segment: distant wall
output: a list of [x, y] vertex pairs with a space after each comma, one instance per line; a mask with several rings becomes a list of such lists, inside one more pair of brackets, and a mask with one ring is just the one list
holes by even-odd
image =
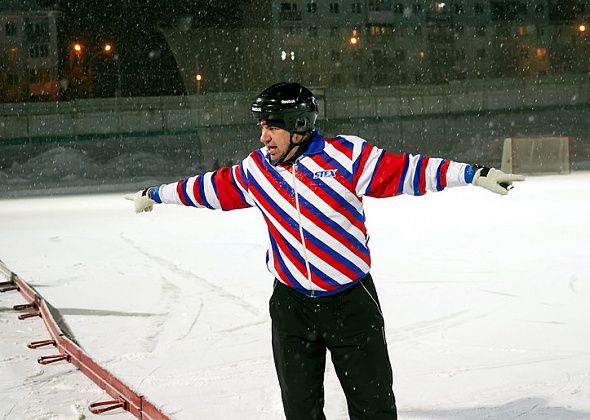
[[[503, 140], [508, 137], [549, 135], [568, 136], [572, 139], [572, 153], [574, 169], [590, 169], [590, 108], [581, 108], [507, 111], [485, 113], [444, 114], [417, 117], [337, 119], [321, 120], [318, 124], [323, 134], [329, 136], [344, 134], [357, 135], [392, 152], [400, 152], [405, 151], [443, 157], [465, 162], [472, 162], [499, 167], [501, 163]], [[219, 164], [224, 165], [238, 161], [247, 155], [249, 151], [261, 146], [258, 140], [259, 134], [257, 127], [248, 124], [230, 127], [210, 128], [198, 129], [203, 167], [209, 168]]]
[[[362, 90], [346, 90], [314, 89], [320, 104], [319, 126], [329, 134], [347, 133], [360, 135], [384, 147], [394, 150], [411, 150], [458, 159], [472, 160], [478, 158], [497, 164], [501, 156], [500, 144], [504, 137], [519, 135], [567, 135], [574, 138], [574, 160], [588, 161], [590, 90], [590, 78], [568, 79], [543, 78], [536, 80], [469, 81], [432, 86], [377, 88]], [[121, 139], [164, 138], [182, 134], [199, 152], [196, 156], [206, 168], [238, 160], [251, 150], [259, 146], [257, 129], [249, 112], [249, 104], [256, 92], [210, 94], [198, 96], [93, 99], [68, 102], [0, 104], [0, 146], [97, 140], [108, 146], [109, 139], [114, 139], [113, 148], [119, 147]]]

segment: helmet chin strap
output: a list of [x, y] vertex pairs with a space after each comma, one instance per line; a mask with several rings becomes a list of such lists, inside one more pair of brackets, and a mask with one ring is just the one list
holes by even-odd
[[293, 140], [294, 133], [293, 130], [289, 130], [289, 145], [287, 149], [278, 159], [273, 161], [269, 155], [269, 161], [273, 166], [277, 166], [284, 162], [286, 157], [289, 155], [292, 150], [301, 145], [307, 140], [307, 136], [299, 143], [294, 143]]

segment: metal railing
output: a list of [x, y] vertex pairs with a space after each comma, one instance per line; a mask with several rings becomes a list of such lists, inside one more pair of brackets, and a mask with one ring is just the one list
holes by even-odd
[[32, 349], [48, 346], [54, 346], [57, 353], [53, 355], [38, 357], [38, 363], [45, 365], [63, 361], [72, 364], [104, 391], [114, 399], [89, 404], [89, 410], [94, 414], [99, 414], [116, 409], [124, 409], [139, 419], [164, 420], [170, 418], [142, 395], [132, 389], [113, 374], [104, 368], [87, 354], [71, 339], [63, 332], [54, 317], [47, 302], [29, 285], [0, 261], [0, 292], [19, 291], [27, 303], [14, 306], [15, 311], [28, 311], [18, 316], [22, 320], [41, 317], [52, 339], [31, 342], [27, 346]]

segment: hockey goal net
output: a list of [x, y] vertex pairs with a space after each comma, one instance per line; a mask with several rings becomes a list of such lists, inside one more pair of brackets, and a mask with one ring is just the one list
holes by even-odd
[[540, 136], [538, 137], [515, 137], [504, 139], [501, 171], [508, 173], [523, 174], [566, 174], [571, 172], [570, 137], [562, 137]]

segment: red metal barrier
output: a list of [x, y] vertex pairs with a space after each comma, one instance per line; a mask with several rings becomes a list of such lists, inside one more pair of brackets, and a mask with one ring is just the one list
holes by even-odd
[[56, 342], [53, 340], [43, 340], [41, 341], [34, 341], [28, 344], [27, 347], [31, 349], [35, 349], [50, 345], [56, 346]]
[[50, 311], [48, 305], [38, 293], [16, 274], [11, 271], [0, 261], [0, 275], [10, 279], [2, 285], [7, 284], [1, 291], [18, 290], [28, 303], [24, 305], [14, 305], [15, 310], [31, 309], [35, 311], [20, 315], [18, 319], [24, 319], [41, 316], [53, 340], [46, 340], [33, 342], [28, 345], [30, 349], [52, 344], [56, 347], [58, 354], [39, 358], [38, 363], [47, 364], [62, 361], [71, 363], [115, 400], [109, 401], [96, 402], [89, 405], [89, 410], [95, 415], [119, 408], [126, 410], [139, 419], [158, 420], [169, 420], [168, 416], [143, 396], [139, 394], [106, 369], [101, 366], [90, 357], [75, 343], [63, 333]]

